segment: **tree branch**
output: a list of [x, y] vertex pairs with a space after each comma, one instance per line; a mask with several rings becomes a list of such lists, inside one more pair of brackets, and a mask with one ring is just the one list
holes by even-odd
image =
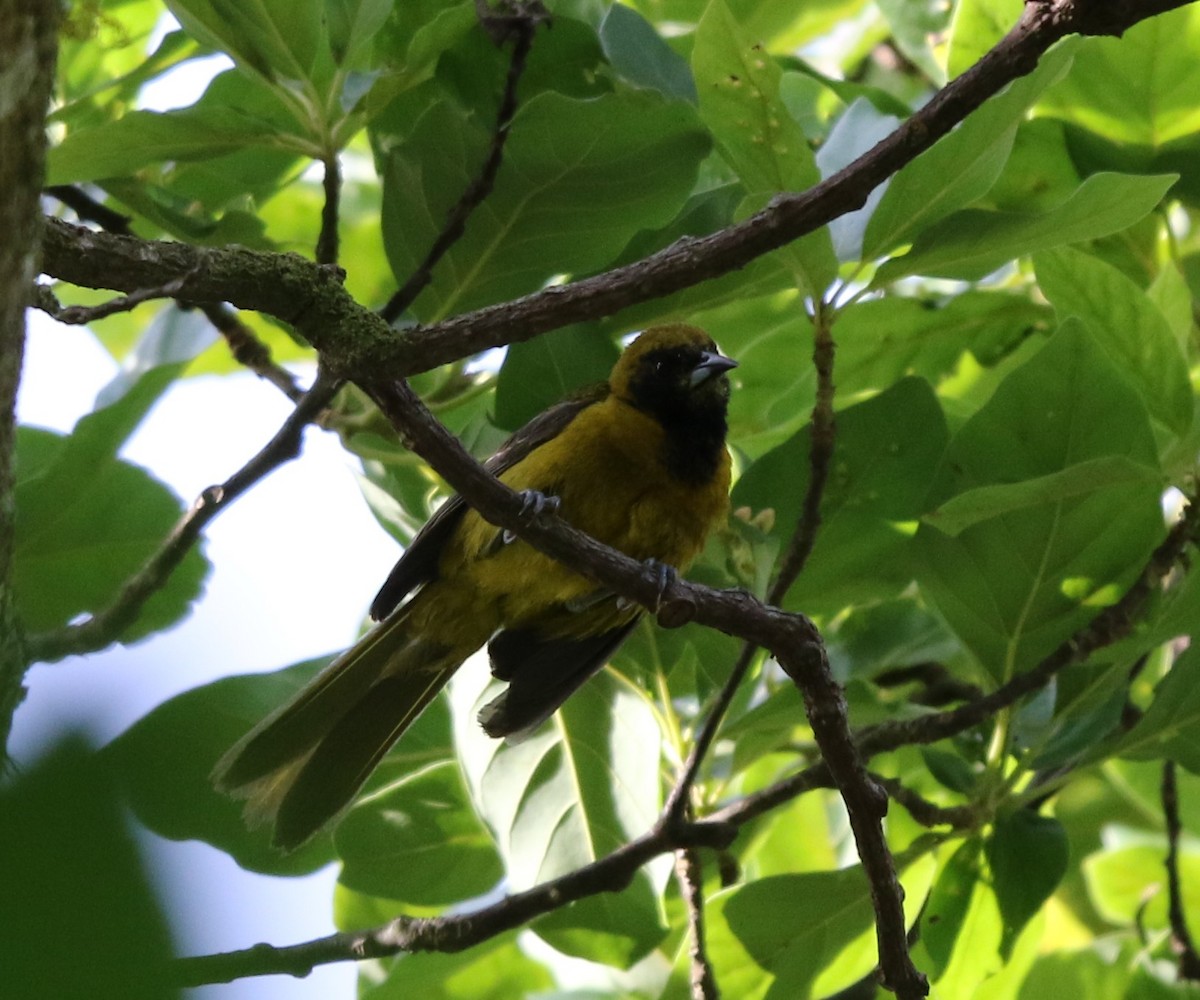
[[58, 5], [52, 0], [20, 0], [6, 5], [0, 21], [0, 173], [0, 321], [0, 767], [4, 763], [13, 714], [24, 695], [23, 682], [27, 661], [11, 588], [15, 542], [16, 403], [25, 343], [25, 308], [36, 273], [42, 223], [39, 199], [45, 160], [45, 118], [54, 78], [57, 49]]
[[321, 215], [321, 226], [315, 250], [315, 259], [319, 265], [337, 265], [339, 250], [339, 237], [338, 232], [340, 197], [342, 181], [339, 161], [336, 152], [330, 152], [323, 161], [324, 170], [323, 179], [324, 198]]
[[710, 962], [707, 957], [705, 945], [703, 880], [701, 862], [696, 849], [687, 848], [675, 852], [675, 875], [688, 915], [689, 952], [691, 963], [689, 982], [693, 1000], [718, 1000], [720, 995]]
[[1167, 876], [1172, 946], [1178, 957], [1178, 973], [1181, 980], [1192, 982], [1200, 981], [1200, 958], [1189, 930], [1183, 901], [1178, 862], [1178, 844], [1182, 829], [1179, 811], [1175, 761], [1168, 760], [1163, 763], [1161, 796], [1168, 843], [1168, 849], [1165, 864]]

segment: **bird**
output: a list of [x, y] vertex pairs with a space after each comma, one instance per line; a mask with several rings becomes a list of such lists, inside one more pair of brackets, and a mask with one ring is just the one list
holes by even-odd
[[[478, 714], [487, 735], [517, 741], [538, 728], [591, 676], [601, 669], [634, 628], [643, 610], [487, 521], [456, 495], [435, 512], [399, 559], [370, 607], [376, 626], [230, 749], [212, 772], [218, 790], [246, 801], [245, 816], [249, 825], [273, 824], [273, 845], [287, 852], [296, 849], [340, 817], [379, 762], [468, 657], [487, 644], [491, 673], [508, 687]], [[625, 347], [606, 381], [557, 402], [512, 435], [484, 466], [523, 498], [523, 509], [531, 515], [552, 509], [575, 527], [633, 558], [657, 565], [665, 575], [686, 570], [727, 514], [732, 462], [726, 444], [730, 370], [737, 366], [703, 329], [680, 322], [649, 327]]]

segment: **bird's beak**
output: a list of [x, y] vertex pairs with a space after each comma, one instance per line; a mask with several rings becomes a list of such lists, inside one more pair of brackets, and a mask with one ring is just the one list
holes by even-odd
[[724, 373], [738, 366], [738, 362], [717, 352], [706, 351], [702, 353], [700, 362], [694, 367], [690, 377], [690, 385], [693, 390], [711, 379]]

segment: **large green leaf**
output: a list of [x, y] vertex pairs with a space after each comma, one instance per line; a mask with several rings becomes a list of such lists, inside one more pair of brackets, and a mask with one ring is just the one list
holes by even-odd
[[308, 80], [320, 55], [327, 54], [328, 40], [324, 35], [327, 23], [322, 10], [323, 0], [246, 0], [168, 0], [167, 6], [186, 30], [200, 41], [230, 55], [236, 62], [272, 83], [294, 86]]
[[515, 430], [547, 407], [583, 386], [606, 379], [619, 354], [610, 340], [592, 326], [570, 326], [527, 341], [510, 345], [498, 377], [495, 400], [495, 420], [502, 428]]
[[[912, 579], [909, 551], [912, 523], [922, 513], [930, 485], [944, 451], [947, 433], [941, 409], [926, 381], [908, 377], [869, 401], [843, 410], [837, 415], [837, 437], [829, 481], [823, 496], [821, 533], [803, 573], [788, 595], [788, 605], [813, 613], [833, 613], [850, 604], [894, 595]], [[799, 518], [810, 472], [810, 430], [806, 428], [753, 464], [737, 483], [732, 495], [735, 506], [748, 505], [755, 511], [773, 507], [776, 516], [773, 533], [784, 541], [791, 535]]]
[[[413, 307], [421, 319], [434, 319], [532, 291], [556, 276], [587, 273], [607, 265], [639, 230], [664, 225], [678, 214], [689, 194], [709, 143], [688, 103], [666, 101], [652, 91], [635, 91], [581, 101], [548, 91], [525, 103], [515, 119], [495, 189], [435, 271], [432, 282]], [[409, 137], [390, 152], [384, 171], [383, 231], [388, 257], [399, 280], [405, 280], [429, 251], [450, 210], [480, 168], [487, 148], [488, 130], [445, 101], [423, 116]]]
[[1176, 175], [1147, 176], [1100, 173], [1086, 179], [1065, 202], [1045, 212], [1027, 214], [967, 209], [950, 215], [918, 234], [909, 253], [886, 262], [878, 271], [872, 284], [879, 286], [913, 274], [975, 281], [1021, 255], [1110, 235], [1135, 224], [1157, 206], [1173, 184]]
[[[17, 509], [13, 577], [17, 609], [29, 631], [45, 631], [62, 627], [80, 615], [99, 612], [114, 603], [125, 584], [161, 546], [184, 510], [175, 495], [143, 469], [118, 459], [115, 454], [179, 371], [181, 364], [167, 364], [144, 373], [117, 401], [82, 418], [68, 437], [26, 427], [18, 431], [18, 471], [15, 495]], [[144, 606], [135, 622], [116, 639], [128, 642], [174, 624], [185, 615], [200, 592], [209, 565], [195, 546]]]
[[362, 800], [337, 827], [335, 843], [343, 864], [340, 880], [345, 885], [376, 895], [424, 906], [444, 905], [483, 895], [496, 885], [503, 871], [491, 840], [468, 801], [458, 766], [454, 761], [442, 761], [385, 786]]
[[1011, 150], [1017, 126], [1035, 100], [1070, 64], [1069, 50], [1060, 47], [1043, 59], [1035, 72], [1014, 82], [1001, 94], [985, 103], [957, 128], [894, 175], [867, 225], [861, 255], [869, 260], [912, 240], [914, 235], [985, 194], [1000, 175]]
[[926, 518], [917, 535], [920, 583], [950, 624], [998, 682], [1027, 670], [1122, 592], [1162, 534], [1156, 450], [1144, 406], [1133, 388], [1076, 321], [1068, 322], [1035, 356], [1006, 378], [989, 401], [964, 425], [947, 450], [947, 463], [953, 474], [952, 496], [980, 488], [1036, 480], [1099, 458], [1118, 457], [1147, 469], [1146, 477], [1105, 483], [1085, 494], [1066, 490], [1037, 505], [1026, 505], [978, 522], [952, 536], [936, 528], [937, 512]]
[[516, 934], [505, 934], [462, 952], [424, 952], [402, 955], [393, 962], [384, 981], [368, 987], [359, 993], [360, 1000], [407, 1000], [421, 996], [446, 1000], [477, 1000], [484, 995], [490, 1000], [528, 1000], [532, 997], [547, 995], [554, 985], [553, 978], [544, 964], [531, 957], [515, 941]]
[[[1163, 836], [1133, 835], [1109, 849], [1097, 851], [1082, 861], [1082, 870], [1091, 902], [1105, 921], [1119, 926], [1136, 927], [1148, 932], [1168, 927], [1167, 895], [1164, 889], [1166, 844]], [[1192, 840], [1185, 838], [1181, 844], [1178, 865], [1183, 898], [1188, 901], [1200, 897], [1200, 853]], [[1159, 887], [1160, 891], [1147, 894], [1150, 887]]]
[[[246, 829], [241, 803], [214, 790], [209, 777], [219, 758], [252, 727], [307, 684], [329, 660], [322, 657], [270, 673], [228, 677], [185, 692], [158, 706], [105, 748], [104, 753], [127, 792], [138, 819], [158, 834], [173, 839], [198, 839], [224, 850], [249, 870], [282, 875], [306, 874], [327, 863], [333, 855], [330, 834], [323, 833], [294, 853], [284, 855], [270, 845], [270, 832], [267, 828]], [[376, 770], [368, 784], [368, 791], [401, 783], [403, 779], [450, 757], [449, 726], [444, 702], [434, 701]], [[355, 826], [371, 831], [379, 819], [370, 813], [390, 807], [388, 795], [368, 795], [355, 809]], [[364, 836], [352, 844], [362, 859]]]
[[[68, 738], [30, 766], [25, 765], [0, 788], [0, 877], [4, 886], [4, 932], [0, 936], [0, 959], [6, 996], [16, 998], [87, 997], [97, 1000], [171, 1000], [181, 995], [170, 983], [171, 933], [160, 902], [156, 897], [164, 886], [163, 871], [143, 858], [122, 809], [119, 794], [92, 753], [76, 738]], [[67, 915], [88, 931], [81, 935], [47, 933]]]
[[1020, 809], [998, 816], [985, 846], [992, 877], [992, 885], [1003, 922], [1001, 951], [1007, 961], [1019, 934], [1059, 885], [1067, 869], [1068, 843], [1064, 827], [1056, 818], [1039, 815], [1027, 809]]
[[[860, 865], [837, 870], [773, 876], [756, 880], [712, 897], [707, 908], [709, 956], [723, 991], [732, 997], [798, 1000], [812, 996], [827, 996], [865, 976], [877, 961], [870, 889]], [[902, 875], [910, 920], [915, 915], [928, 890], [934, 866], [932, 857], [925, 857], [908, 867]]]
[[199, 839], [225, 851], [248, 870], [281, 875], [307, 874], [326, 864], [333, 856], [329, 834], [323, 834], [295, 853], [284, 855], [271, 847], [269, 829], [248, 830], [242, 816], [242, 804], [215, 791], [209, 776], [218, 759], [255, 724], [310, 680], [327, 661], [323, 659], [304, 663], [273, 673], [226, 678], [183, 693], [158, 706], [106, 747], [103, 752], [124, 788], [138, 820], [160, 835], [174, 840]]
[[[747, 34], [724, 0], [710, 0], [696, 30], [691, 63], [697, 84], [701, 116], [716, 140], [719, 149], [751, 197], [760, 201], [782, 192], [806, 190], [821, 179], [804, 134], [779, 97], [781, 70], [752, 35]], [[788, 246], [782, 254], [812, 295], [820, 296], [836, 274], [836, 265], [827, 229], [821, 229]]]
[[1071, 247], [1036, 254], [1034, 263], [1040, 289], [1055, 307], [1061, 321], [1072, 315], [1084, 320], [1095, 342], [1134, 383], [1151, 415], [1180, 435], [1192, 425], [1194, 402], [1186, 361], [1178, 341], [1161, 310], [1141, 289], [1113, 266]]
[[1065, 79], [1046, 94], [1038, 110], [1064, 120], [1073, 154], [1085, 169], [1133, 172], [1181, 172], [1179, 190], [1195, 203], [1200, 197], [1200, 171], [1195, 167], [1200, 150], [1200, 109], [1194, 97], [1200, 90], [1200, 65], [1194, 56], [1200, 46], [1200, 10], [1187, 5], [1142, 21], [1117, 38], [1089, 38], [1079, 46], [1077, 61]]
[[[591, 678], [541, 729], [515, 746], [490, 740], [475, 721], [480, 706], [501, 691], [499, 683], [480, 684], [487, 679], [479, 663], [468, 664], [451, 683], [455, 736], [474, 804], [492, 831], [506, 867], [510, 889], [518, 891], [576, 869], [612, 852], [653, 825], [659, 806], [660, 729], [654, 711], [640, 691], [608, 671]], [[551, 945], [565, 953], [624, 968], [648, 954], [663, 938], [656, 888], [667, 872], [659, 865], [641, 871], [623, 892], [589, 897], [537, 920], [532, 928]]]

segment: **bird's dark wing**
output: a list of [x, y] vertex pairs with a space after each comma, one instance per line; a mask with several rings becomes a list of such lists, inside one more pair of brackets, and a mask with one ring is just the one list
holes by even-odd
[[580, 686], [606, 663], [637, 623], [639, 615], [631, 620], [605, 632], [590, 636], [545, 638], [533, 629], [504, 630], [493, 637], [488, 647], [493, 676], [509, 682], [507, 689], [481, 710], [479, 720], [486, 733], [493, 738], [508, 737], [518, 741], [528, 735], [553, 714]]
[[[464, 500], [455, 494], [435, 512], [414, 538], [390, 573], [371, 605], [370, 612], [372, 619], [380, 621], [393, 611], [407, 595], [419, 586], [435, 578], [442, 553], [467, 508]], [[587, 387], [548, 408], [512, 434], [483, 465], [493, 475], [499, 475], [522, 459], [534, 449], [557, 435], [585, 408], [604, 399], [609, 391], [606, 382]]]

